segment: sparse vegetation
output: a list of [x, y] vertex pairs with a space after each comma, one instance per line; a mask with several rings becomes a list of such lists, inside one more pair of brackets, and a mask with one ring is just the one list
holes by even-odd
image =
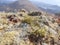
[[40, 12], [31, 12], [33, 13], [29, 13], [28, 15], [33, 16], [39, 16], [43, 14]]
[[25, 22], [29, 24], [31, 24], [31, 21], [32, 23], [34, 19], [32, 17], [28, 16], [24, 17], [23, 23], [24, 22]]
[[16, 23], [19, 21], [19, 20], [16, 15], [11, 15], [6, 17], [10, 20], [9, 21]]
[[[19, 33], [17, 31], [13, 31], [11, 32], [6, 32], [1, 36], [0, 37], [0, 45], [14, 45], [15, 42], [16, 44], [18, 43], [14, 41], [16, 41], [16, 37]], [[18, 39], [18, 38], [17, 37], [17, 39]]]
[[[46, 35], [46, 30], [47, 29], [43, 28], [32, 32], [29, 36], [29, 38], [31, 42], [37, 43], [37, 45], [40, 44], [41, 44], [42, 40]], [[40, 43], [38, 43], [38, 42], [39, 42]]]
[[[59, 24], [55, 21], [54, 17], [53, 19], [50, 17], [47, 15], [48, 16], [40, 14], [40, 12], [37, 12], [27, 13], [24, 11], [21, 12], [13, 13], [14, 12], [10, 13], [0, 13], [0, 45], [42, 45], [45, 44], [50, 45], [54, 45], [56, 41], [57, 44], [60, 33], [59, 28], [60, 30]], [[52, 19], [50, 20], [49, 21], [50, 18]], [[30, 16], [30, 14], [31, 14], [31, 15]], [[32, 17], [32, 15], [33, 15], [33, 16]], [[47, 17], [47, 18], [46, 19], [46, 17]], [[59, 20], [60, 20], [60, 19], [59, 18]], [[51, 25], [51, 26], [50, 27], [50, 25]], [[3, 30], [3, 31], [2, 32], [2, 30]], [[57, 32], [58, 32], [58, 33], [57, 34]], [[60, 42], [59, 41], [59, 43], [60, 43]], [[33, 44], [31, 44], [31, 43], [32, 43]]]

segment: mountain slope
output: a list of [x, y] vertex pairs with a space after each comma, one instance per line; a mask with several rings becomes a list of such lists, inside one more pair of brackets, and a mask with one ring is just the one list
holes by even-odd
[[42, 11], [46, 11], [52, 13], [56, 13], [60, 12], [60, 7], [56, 5], [46, 4], [48, 3], [38, 2], [39, 1], [35, 2], [37, 1], [32, 1], [32, 3], [36, 5], [38, 8], [44, 10]]
[[13, 11], [21, 9], [26, 9], [28, 11], [36, 11], [40, 10], [29, 1], [27, 0], [19, 0], [12, 3], [8, 4], [1, 4], [0, 7], [0, 11]]

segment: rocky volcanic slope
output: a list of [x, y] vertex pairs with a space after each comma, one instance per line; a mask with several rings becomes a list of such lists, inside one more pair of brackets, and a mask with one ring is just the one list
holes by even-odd
[[22, 11], [14, 13], [7, 13], [1, 12], [0, 15], [0, 45], [60, 45], [60, 23], [58, 23], [58, 19], [57, 19], [52, 16], [46, 14], [42, 14], [42, 12], [37, 12], [27, 13], [26, 11], [22, 10]]

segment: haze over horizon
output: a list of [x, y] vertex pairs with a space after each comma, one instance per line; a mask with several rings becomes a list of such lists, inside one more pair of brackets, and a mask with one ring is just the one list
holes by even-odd
[[53, 5], [57, 5], [60, 6], [60, 0], [30, 0], [33, 1], [41, 2]]

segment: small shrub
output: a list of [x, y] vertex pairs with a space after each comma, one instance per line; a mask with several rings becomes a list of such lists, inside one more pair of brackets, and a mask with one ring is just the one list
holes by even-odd
[[29, 38], [31, 42], [35, 42], [39, 41], [44, 37], [46, 36], [46, 30], [47, 29], [43, 28], [32, 32], [29, 36]]
[[37, 36], [44, 37], [46, 33], [46, 31], [43, 27], [43, 29], [40, 29], [33, 32], [33, 34]]
[[33, 16], [38, 16], [43, 14], [40, 12], [31, 12], [33, 13], [29, 13], [28, 15]]
[[25, 12], [23, 13], [28, 12], [24, 9], [21, 9], [20, 12]]
[[28, 16], [26, 16], [22, 22], [27, 22], [25, 23], [32, 24], [30, 23], [34, 21], [33, 20], [32, 17]]
[[0, 38], [0, 45], [7, 45], [5, 44], [9, 45], [14, 44], [14, 42], [19, 38], [15, 39], [16, 37], [19, 33], [15, 31], [11, 31], [13, 32], [5, 32]]
[[17, 17], [16, 15], [11, 15], [7, 17], [9, 20], [10, 21], [16, 23], [19, 21], [20, 21]]
[[8, 24], [8, 20], [4, 19], [1, 19], [0, 22], [2, 24]]

